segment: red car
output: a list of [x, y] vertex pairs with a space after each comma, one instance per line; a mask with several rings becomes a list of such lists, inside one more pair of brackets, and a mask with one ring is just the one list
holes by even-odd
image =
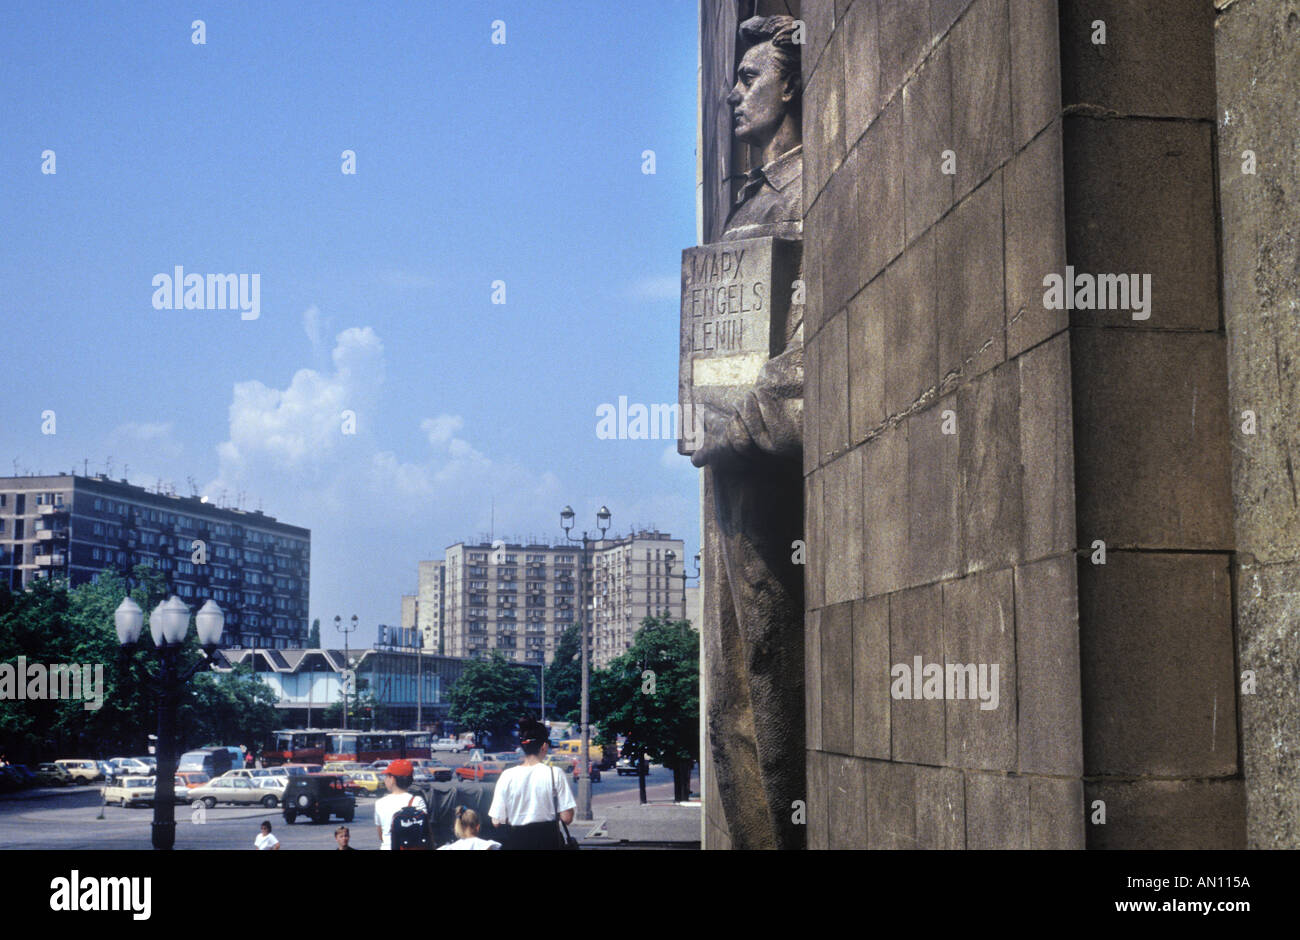
[[[565, 772], [571, 774], [576, 782], [580, 776], [580, 761], [577, 757], [559, 756], [550, 760], [552, 765], [564, 768]], [[600, 768], [596, 762], [592, 761], [589, 764], [589, 779], [593, 782], [599, 782], [601, 778]]]
[[472, 761], [455, 769], [455, 774], [459, 779], [480, 781], [499, 778], [503, 771], [514, 764], [498, 760], [485, 759], [477, 761]]

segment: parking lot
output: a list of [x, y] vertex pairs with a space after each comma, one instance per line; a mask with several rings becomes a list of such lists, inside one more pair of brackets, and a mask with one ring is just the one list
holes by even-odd
[[[61, 849], [150, 850], [152, 809], [147, 806], [126, 808], [102, 805], [102, 786], [33, 790], [0, 799], [0, 849]], [[261, 821], [269, 818], [284, 850], [334, 850], [333, 831], [342, 823], [336, 818], [323, 826], [300, 820], [291, 826], [286, 824], [279, 808], [220, 806], [200, 813], [188, 805], [177, 805], [175, 814], [177, 824], [176, 849], [251, 849]], [[594, 816], [598, 822], [604, 813], [618, 813], [638, 803], [638, 778], [617, 776], [611, 770], [592, 786]], [[373, 797], [359, 797], [351, 829], [354, 849], [377, 850], [378, 842], [373, 824]], [[660, 807], [672, 808], [672, 774], [655, 765], [647, 779], [647, 797]], [[681, 824], [676, 829], [686, 838], [692, 833], [691, 824]]]

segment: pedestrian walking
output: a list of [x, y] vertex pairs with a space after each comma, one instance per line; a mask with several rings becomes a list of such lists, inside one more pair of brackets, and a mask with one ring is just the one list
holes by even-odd
[[524, 753], [522, 763], [503, 772], [496, 785], [488, 815], [496, 826], [503, 828], [503, 848], [510, 850], [543, 850], [576, 847], [568, 833], [567, 825], [573, 821], [576, 803], [565, 775], [544, 762], [549, 749], [549, 732], [546, 726], [532, 718], [520, 721], [521, 746]]
[[491, 840], [483, 839], [478, 836], [481, 826], [480, 819], [475, 811], [459, 805], [455, 810], [456, 816], [454, 824], [454, 830], [457, 837], [457, 841], [441, 846], [438, 850], [498, 850], [502, 848], [501, 843]]
[[272, 830], [272, 824], [268, 821], [262, 821], [260, 828], [260, 833], [255, 839], [255, 849], [260, 850], [279, 850], [281, 846], [278, 838], [273, 835]]
[[399, 759], [391, 762], [384, 771], [384, 782], [389, 794], [376, 801], [374, 815], [382, 850], [394, 850], [429, 849], [427, 806], [422, 796], [408, 792], [413, 782], [414, 767], [407, 759]]
[[353, 850], [349, 843], [350, 841], [350, 829], [346, 826], [340, 826], [335, 832], [334, 836], [337, 844], [337, 850]]

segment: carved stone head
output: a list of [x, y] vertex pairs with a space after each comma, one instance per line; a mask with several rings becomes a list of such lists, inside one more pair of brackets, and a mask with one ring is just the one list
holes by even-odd
[[737, 68], [736, 82], [726, 100], [733, 111], [733, 132], [738, 140], [763, 148], [767, 147], [779, 134], [793, 138], [791, 145], [800, 143], [802, 83], [800, 45], [794, 42], [796, 21], [788, 15], [749, 18], [739, 26], [740, 35], [749, 46]]

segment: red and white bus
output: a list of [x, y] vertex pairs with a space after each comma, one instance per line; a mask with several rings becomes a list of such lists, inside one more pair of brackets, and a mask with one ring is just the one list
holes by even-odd
[[333, 730], [326, 733], [325, 761], [349, 761], [367, 764], [377, 760], [416, 759], [431, 757], [432, 735], [428, 732], [400, 731], [376, 731], [368, 732]]
[[326, 746], [327, 732], [315, 730], [287, 729], [276, 731], [269, 735], [267, 743], [262, 753], [262, 765], [268, 767], [292, 763], [318, 764], [323, 763]]

